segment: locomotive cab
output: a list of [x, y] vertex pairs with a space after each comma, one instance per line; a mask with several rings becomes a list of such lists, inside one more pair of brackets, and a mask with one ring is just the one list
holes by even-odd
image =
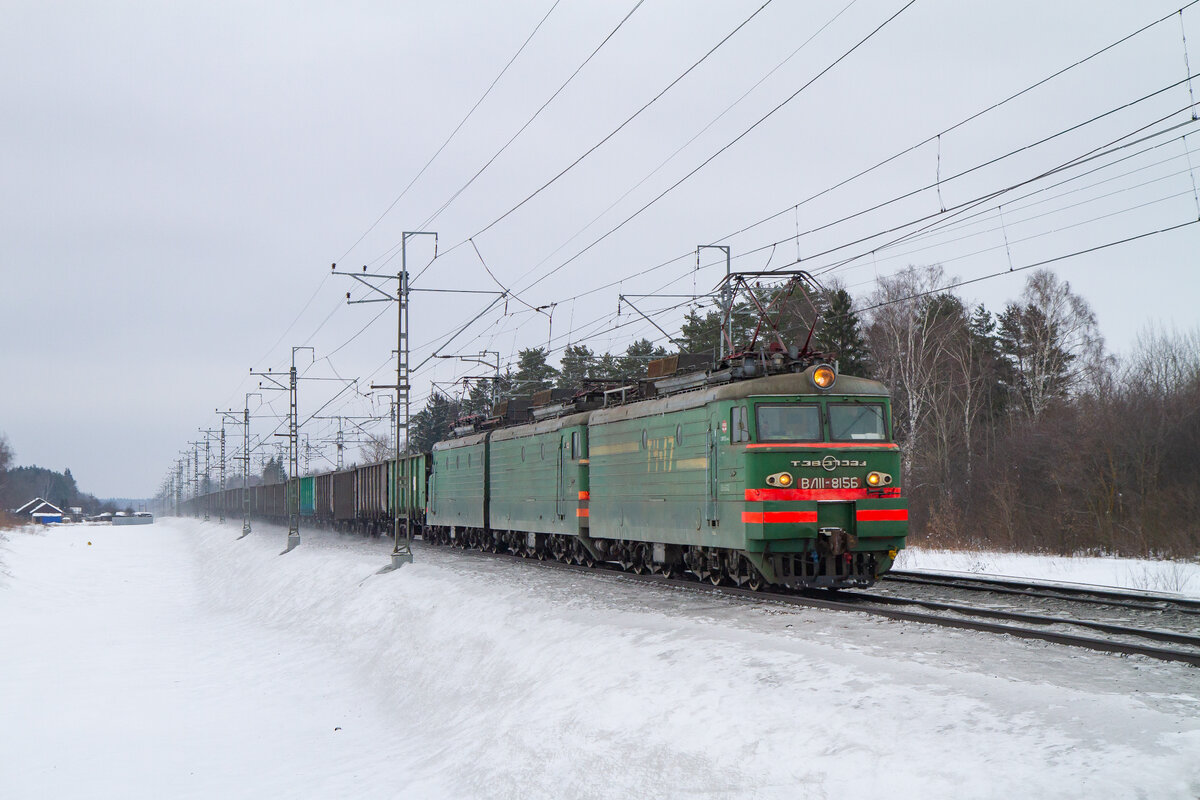
[[899, 449], [892, 440], [889, 399], [876, 382], [843, 377], [816, 392], [781, 396], [751, 396], [731, 410], [731, 445], [742, 446], [745, 509], [742, 513], [747, 553], [769, 582], [793, 586], [838, 588], [870, 585], [890, 568], [898, 550], [903, 547], [907, 528], [907, 508], [901, 492]]

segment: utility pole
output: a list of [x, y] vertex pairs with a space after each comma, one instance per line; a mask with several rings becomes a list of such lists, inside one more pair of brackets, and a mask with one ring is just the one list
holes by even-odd
[[209, 515], [210, 461], [211, 450], [210, 445], [209, 432], [205, 430], [205, 437], [204, 441], [205, 451], [205, 466], [204, 479], [201, 485], [202, 493], [203, 521], [209, 521]]
[[[191, 470], [191, 490], [192, 494], [191, 498], [194, 505], [198, 505], [199, 491], [199, 452], [200, 440], [190, 442], [192, 459]], [[198, 508], [193, 508], [193, 513], [197, 516], [199, 516]]]
[[732, 311], [733, 288], [729, 280], [731, 269], [731, 251], [729, 245], [697, 245], [697, 269], [699, 269], [700, 251], [707, 248], [722, 250], [725, 254], [726, 268], [726, 278], [722, 290], [722, 334], [718, 361], [723, 360], [732, 353], [733, 348], [732, 331]]
[[297, 377], [295, 362], [295, 353], [298, 348], [292, 347], [292, 362], [289, 375], [289, 422], [288, 433], [289, 455], [289, 469], [285, 489], [285, 500], [287, 505], [289, 525], [287, 545], [284, 552], [288, 552], [296, 547], [300, 543], [299, 526], [299, 459]]
[[[408, 444], [411, 410], [410, 361], [410, 329], [409, 320], [410, 298], [410, 279], [407, 267], [407, 241], [414, 236], [434, 236], [434, 259], [437, 258], [437, 233], [429, 231], [402, 231], [400, 272], [396, 275], [397, 291], [395, 297], [371, 282], [367, 278], [391, 280], [391, 275], [367, 274], [365, 265], [362, 273], [338, 272], [334, 263], [331, 268], [334, 274], [348, 275], [381, 296], [353, 301], [347, 291], [347, 303], [396, 302], [398, 306], [396, 362], [396, 385], [371, 385], [372, 389], [395, 389], [396, 397], [394, 457], [397, 463], [397, 475], [400, 471], [401, 443]], [[412, 535], [412, 521], [407, 513], [401, 521], [400, 503], [395, 503], [393, 516], [394, 544], [390, 566], [384, 570], [396, 569], [414, 560], [411, 547]], [[493, 307], [507, 293], [467, 289], [417, 289], [423, 291], [475, 294], [494, 294], [498, 297], [486, 308], [472, 319], [466, 322], [451, 339]], [[409, 475], [405, 477], [410, 483], [410, 491], [413, 476]]]
[[[409, 275], [407, 269], [406, 245], [409, 237], [432, 235], [434, 239], [434, 258], [437, 251], [437, 233], [432, 231], [402, 232], [401, 269], [398, 275], [398, 309], [396, 386], [396, 437], [394, 454], [397, 464], [396, 473], [399, 478], [401, 453], [401, 422], [403, 426], [404, 447], [408, 444], [410, 421], [410, 405], [411, 399], [409, 365], [409, 347], [410, 335], [409, 314], [410, 304]], [[413, 561], [411, 516], [405, 513], [403, 524], [403, 542], [401, 538], [400, 502], [395, 502], [393, 506], [394, 547], [391, 558], [391, 567], [395, 569]]]
[[243, 467], [243, 487], [242, 496], [243, 518], [243, 528], [242, 533], [238, 538], [243, 538], [251, 533], [250, 512], [249, 477], [252, 453], [250, 445], [250, 422], [249, 397], [257, 396], [262, 399], [261, 393], [255, 392], [245, 393], [243, 417], [243, 453], [242, 457]]
[[[210, 520], [210, 508], [212, 499], [211, 484], [211, 449], [210, 444], [212, 439], [220, 432], [214, 429], [199, 429], [204, 434], [205, 458], [205, 465], [204, 478], [201, 486], [202, 490], [203, 518], [205, 522]], [[222, 448], [222, 460], [223, 458], [223, 446]]]
[[221, 419], [220, 436], [220, 480], [218, 509], [219, 511], [219, 524], [224, 524], [225, 520], [224, 512], [226, 484], [226, 442], [225, 419], [223, 415]]
[[[292, 428], [292, 414], [295, 409], [295, 378], [294, 353], [293, 349], [292, 366], [289, 373], [289, 380], [288, 384], [281, 383], [277, 374], [271, 372], [269, 367], [267, 372], [255, 372], [252, 367], [249, 374], [267, 379], [271, 385], [264, 385], [260, 380], [259, 385], [261, 389], [288, 391], [290, 403], [289, 418], [289, 431], [287, 435], [290, 443]], [[290, 497], [286, 497], [289, 513], [289, 528], [286, 547], [283, 553], [289, 552], [299, 544], [299, 534], [298, 525], [293, 529], [290, 513]], [[246, 533], [249, 526], [248, 519], [243, 528]], [[288, 478], [290, 483], [290, 474]], [[274, 434], [278, 436], [282, 434]]]
[[291, 552], [300, 542], [299, 523], [299, 494], [298, 409], [297, 390], [298, 378], [295, 357], [296, 351], [307, 350], [316, 354], [312, 347], [299, 346], [292, 348], [292, 357], [287, 386], [280, 382], [275, 374], [270, 371], [255, 373], [252, 368], [249, 374], [267, 378], [274, 386], [263, 386], [260, 381], [260, 388], [287, 390], [289, 395], [288, 437], [289, 455], [289, 473], [286, 478], [285, 499], [288, 512], [289, 527], [286, 547], [283, 553]]
[[[403, 231], [401, 245], [401, 266], [397, 277], [397, 293], [394, 298], [366, 281], [362, 281], [389, 300], [398, 301], [398, 313], [396, 363], [396, 382], [393, 387], [372, 385], [371, 388], [394, 388], [396, 392], [395, 441], [394, 454], [397, 464], [396, 474], [399, 478], [402, 438], [406, 446], [408, 441], [411, 397], [409, 378], [409, 317], [410, 299], [409, 276], [407, 269], [407, 241], [412, 237], [427, 235], [434, 236], [434, 259], [437, 257], [437, 233], [426, 231]], [[413, 561], [411, 546], [412, 537], [411, 518], [405, 513], [402, 524], [400, 506], [398, 502], [393, 505], [394, 548], [391, 557], [391, 568], [395, 569]]]
[[226, 423], [239, 424], [238, 412], [231, 410], [223, 410], [216, 409], [216, 413], [221, 417], [220, 440], [220, 487], [219, 518], [220, 525], [225, 523], [225, 512], [227, 484], [226, 461]]

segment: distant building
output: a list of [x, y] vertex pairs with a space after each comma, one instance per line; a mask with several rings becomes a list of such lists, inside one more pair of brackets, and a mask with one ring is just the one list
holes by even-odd
[[153, 524], [154, 518], [150, 512], [137, 512], [133, 515], [129, 515], [119, 512], [113, 516], [111, 521], [114, 526]]
[[63, 522], [63, 511], [42, 498], [38, 497], [30, 501], [15, 511], [17, 516], [29, 516], [34, 523], [46, 524], [54, 522], [59, 523]]

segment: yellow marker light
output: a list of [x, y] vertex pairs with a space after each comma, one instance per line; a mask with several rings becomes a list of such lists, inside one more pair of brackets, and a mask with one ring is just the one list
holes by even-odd
[[870, 472], [866, 477], [866, 481], [869, 486], [873, 487], [890, 485], [892, 482], [892, 477], [890, 474], [878, 472]]
[[782, 472], [767, 476], [765, 482], [770, 486], [775, 486], [786, 487], [792, 485], [794, 478], [789, 472]]
[[827, 389], [833, 386], [836, 379], [836, 374], [831, 366], [825, 365], [820, 365], [813, 371], [811, 379], [814, 385], [821, 389]]

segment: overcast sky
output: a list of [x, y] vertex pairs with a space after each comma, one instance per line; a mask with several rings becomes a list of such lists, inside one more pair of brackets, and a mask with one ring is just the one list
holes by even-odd
[[[359, 416], [387, 412], [386, 395], [368, 396], [370, 382], [392, 383], [395, 311], [387, 304], [346, 305], [351, 279], [330, 276], [330, 265], [395, 274], [402, 230], [437, 230], [439, 257], [413, 287], [497, 289], [497, 280], [520, 296], [495, 307], [440, 352], [500, 351], [505, 362], [521, 347], [583, 343], [601, 352], [661, 334], [617, 305], [617, 294], [709, 291], [724, 268], [709, 250], [696, 271], [696, 244], [729, 243], [738, 269], [780, 268], [794, 261], [865, 296], [874, 280], [910, 264], [942, 263], [949, 275], [970, 279], [1197, 220], [1192, 165], [1200, 166], [1189, 103], [1182, 30], [1190, 34], [1192, 70], [1200, 70], [1200, 6], [1175, 16], [1085, 64], [834, 191], [801, 201], [949, 127], [1179, 8], [1184, 2], [964, 2], [953, 0], [775, 0], [646, 110], [532, 200], [488, 227], [619, 126], [755, 12], [764, 2], [523, 0], [501, 3], [52, 3], [9, 0], [0, 32], [3, 293], [0, 425], [21, 463], [71, 469], [83, 489], [104, 496], [151, 496], [198, 428], [219, 426], [215, 409], [240, 408], [257, 383], [249, 369], [287, 370], [292, 346], [313, 346], [297, 358], [306, 376], [359, 378], [359, 387], [330, 402], [323, 412]], [[1124, 352], [1148, 322], [1187, 329], [1197, 325], [1199, 224], [1057, 262], [1053, 268], [1093, 305], [1111, 349]], [[491, 301], [484, 295], [420, 294], [412, 310], [414, 366]], [[978, 216], [932, 219], [953, 228], [886, 247], [894, 236], [847, 244], [1025, 181], [1034, 182], [977, 207]], [[1027, 271], [965, 286], [962, 295], [997, 310], [1020, 293]], [[437, 360], [416, 375], [415, 396], [483, 367]], [[568, 85], [468, 188], [454, 196], [513, 136], [636, 6], [627, 20]], [[318, 411], [339, 385], [317, 380], [301, 384], [301, 419]], [[1154, 137], [1049, 179], [1036, 176], [1097, 149]], [[971, 169], [1162, 89], [1158, 95], [982, 169]], [[305, 428], [325, 467], [337, 422], [314, 420]], [[265, 392], [254, 435], [268, 437], [277, 423], [259, 416], [287, 410], [286, 396]], [[527, 40], [528, 44], [420, 178], [400, 196]], [[415, 276], [434, 256], [430, 237], [410, 240], [409, 264]], [[813, 233], [807, 232], [937, 182], [942, 185]], [[903, 12], [805, 89], [808, 83], [903, 7]], [[676, 330], [686, 306], [655, 316], [668, 331]], [[664, 310], [679, 298], [647, 298], [642, 310]], [[626, 219], [712, 157], [710, 162], [626, 223]], [[791, 96], [790, 101], [730, 147], [730, 143]], [[523, 306], [554, 305], [551, 318]]]

